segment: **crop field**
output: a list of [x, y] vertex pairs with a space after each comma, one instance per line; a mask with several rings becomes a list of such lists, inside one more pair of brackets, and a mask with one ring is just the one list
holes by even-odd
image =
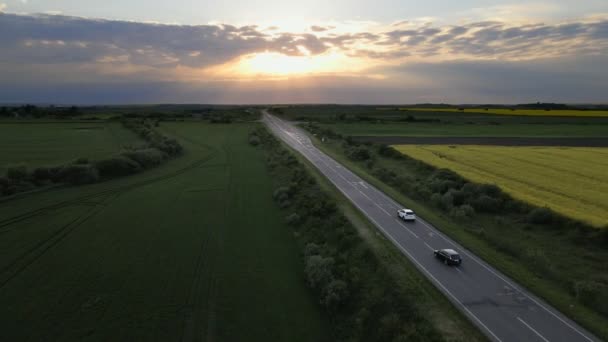
[[137, 175], [86, 186], [57, 189], [26, 196], [0, 203], [0, 337], [2, 341], [33, 340], [113, 340], [312, 341], [328, 341], [328, 325], [313, 296], [306, 287], [296, 243], [281, 213], [272, 200], [273, 187], [265, 165], [263, 151], [249, 146], [246, 137], [255, 124], [162, 123], [160, 128], [165, 134], [177, 137], [186, 149], [185, 155], [156, 168]]
[[538, 206], [545, 206], [567, 216], [587, 222], [599, 227], [605, 227], [608, 222], [608, 148], [520, 147], [470, 146], [457, 145], [453, 146], [427, 146], [400, 145], [395, 146], [400, 152], [438, 167], [451, 169], [472, 181], [497, 185], [514, 197]]
[[88, 122], [67, 123], [59, 122], [37, 123], [26, 122], [16, 123], [12, 121], [2, 121], [0, 125], [0, 174], [7, 165], [23, 163], [30, 167], [61, 164], [76, 158], [83, 157], [93, 159], [106, 157], [119, 151], [122, 146], [136, 143], [140, 140], [132, 133], [117, 122], [108, 123]]
[[471, 113], [505, 115], [524, 116], [549, 116], [572, 117], [608, 117], [608, 111], [596, 110], [553, 110], [531, 109], [500, 109], [490, 108], [487, 110], [479, 108], [466, 108], [463, 110], [456, 108], [399, 108], [403, 111], [422, 112], [448, 112]]
[[454, 124], [432, 123], [347, 123], [321, 124], [325, 128], [329, 128], [343, 135], [358, 136], [389, 136], [438, 137], [442, 136], [459, 137], [541, 137], [545, 138], [562, 137], [608, 137], [608, 124], [508, 124], [495, 125], [489, 124]]

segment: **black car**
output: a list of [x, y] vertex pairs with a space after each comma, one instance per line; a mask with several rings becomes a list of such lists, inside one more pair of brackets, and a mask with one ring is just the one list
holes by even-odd
[[447, 265], [460, 265], [462, 261], [461, 257], [459, 255], [455, 250], [451, 249], [443, 249], [439, 250], [435, 250], [434, 253], [437, 258], [441, 260]]

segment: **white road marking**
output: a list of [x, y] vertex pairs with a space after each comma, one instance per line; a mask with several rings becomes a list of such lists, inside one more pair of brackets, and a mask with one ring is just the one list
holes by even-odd
[[436, 250], [428, 244], [429, 243], [424, 242], [425, 245], [432, 251]]
[[537, 331], [528, 324], [522, 319], [519, 317], [517, 317], [518, 320], [528, 328], [532, 331], [544, 341], [547, 342], [549, 342], [549, 340], [547, 339]]

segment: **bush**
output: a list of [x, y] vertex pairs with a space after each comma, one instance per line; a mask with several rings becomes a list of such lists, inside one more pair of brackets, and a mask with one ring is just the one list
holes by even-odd
[[28, 174], [27, 167], [24, 165], [14, 165], [7, 168], [6, 174], [7, 178], [11, 180], [16, 182], [25, 180], [28, 178]]
[[99, 180], [99, 175], [98, 170], [94, 167], [90, 165], [71, 164], [66, 166], [61, 169], [59, 176], [60, 179], [71, 184], [76, 185], [88, 184], [93, 183]]
[[249, 144], [251, 144], [253, 146], [258, 146], [260, 143], [260, 138], [256, 135], [250, 135], [249, 140]]
[[396, 159], [400, 159], [404, 156], [401, 153], [392, 147], [384, 144], [382, 144], [378, 146], [378, 154], [385, 157], [390, 158]]
[[296, 213], [292, 213], [286, 217], [286, 220], [287, 224], [294, 226], [297, 226], [301, 221], [301, 220], [300, 216]]
[[466, 204], [458, 207], [453, 207], [450, 211], [450, 216], [457, 220], [463, 221], [472, 217], [474, 217], [473, 216], [475, 212], [474, 208], [469, 205]]
[[502, 206], [500, 200], [489, 196], [485, 194], [483, 194], [477, 198], [474, 198], [468, 201], [470, 205], [472, 205], [477, 211], [489, 213], [494, 213], [499, 212]]
[[307, 280], [309, 286], [314, 289], [320, 289], [326, 286], [333, 278], [333, 267], [335, 262], [333, 258], [329, 257], [325, 258], [319, 255], [312, 255], [306, 259], [305, 268], [305, 273]]
[[396, 179], [397, 175], [396, 173], [392, 171], [385, 168], [377, 168], [379, 169], [375, 169], [372, 173], [375, 177], [379, 178], [382, 182], [389, 184], [389, 185], [394, 183]]
[[285, 186], [282, 186], [278, 188], [273, 192], [273, 198], [278, 202], [282, 201], [283, 200], [289, 199], [290, 191], [289, 187]]
[[128, 151], [121, 153], [122, 156], [130, 159], [136, 162], [144, 168], [149, 168], [157, 166], [163, 162], [168, 157], [165, 153], [158, 149], [154, 148], [150, 148], [146, 149], [142, 149], [138, 150]]
[[441, 207], [445, 210], [450, 210], [453, 206], [453, 198], [452, 194], [448, 192], [443, 195], [441, 199]]
[[72, 164], [80, 165], [84, 165], [89, 164], [89, 159], [85, 157], [82, 157], [75, 159]]
[[312, 243], [308, 243], [304, 248], [304, 254], [305, 258], [307, 258], [314, 255], [319, 255], [321, 250], [321, 249], [318, 244]]
[[34, 169], [32, 173], [32, 176], [35, 182], [40, 183], [50, 180], [51, 180], [53, 175], [51, 171], [51, 168], [47, 167], [39, 167], [35, 169]]
[[112, 178], [124, 176], [133, 174], [137, 173], [141, 171], [141, 167], [138, 163], [133, 160], [123, 156], [117, 156], [112, 158], [101, 160], [94, 164], [99, 171], [99, 175], [103, 178]]
[[526, 218], [527, 222], [535, 224], [549, 224], [553, 222], [555, 214], [550, 209], [545, 207], [546, 208], [536, 208], [529, 212]]
[[355, 161], [361, 161], [368, 160], [372, 157], [367, 147], [362, 146], [358, 146], [358, 147], [348, 149], [347, 154], [347, 156], [351, 159]]
[[583, 304], [593, 308], [604, 314], [608, 314], [608, 285], [596, 281], [590, 280], [586, 281], [577, 281], [574, 286], [574, 289], [576, 297]]
[[321, 300], [321, 304], [328, 308], [328, 309], [332, 310], [344, 303], [348, 296], [347, 283], [341, 280], [333, 280], [324, 288]]

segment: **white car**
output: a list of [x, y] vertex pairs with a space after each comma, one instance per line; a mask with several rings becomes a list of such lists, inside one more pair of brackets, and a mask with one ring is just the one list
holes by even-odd
[[412, 210], [403, 208], [405, 209], [402, 209], [398, 210], [398, 216], [405, 221], [412, 221], [416, 220], [416, 216], [414, 212]]

